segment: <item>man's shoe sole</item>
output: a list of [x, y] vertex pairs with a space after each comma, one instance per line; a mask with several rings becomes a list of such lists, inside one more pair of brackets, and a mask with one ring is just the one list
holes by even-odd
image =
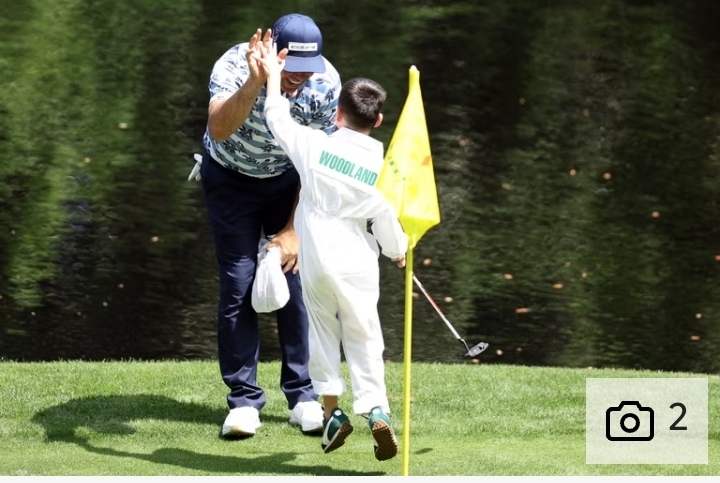
[[323, 449], [324, 453], [328, 453], [333, 451], [339, 448], [344, 445], [345, 439], [352, 433], [354, 429], [352, 425], [348, 421], [344, 421], [338, 430], [335, 435], [332, 441]]
[[226, 429], [224, 428], [222, 429], [221, 434], [223, 437], [230, 438], [234, 438], [254, 436], [256, 433], [256, 431], [250, 432], [245, 431], [238, 427], [231, 427]]
[[306, 434], [313, 435], [322, 435], [323, 431], [323, 428], [321, 424], [319, 427], [315, 427], [310, 429], [305, 429], [301, 427], [301, 431]]
[[301, 431], [302, 432], [308, 434], [322, 434], [323, 432], [323, 427], [321, 422], [319, 426], [312, 426], [308, 429], [305, 429], [300, 422], [297, 422], [291, 419], [289, 422], [290, 425], [300, 427]]
[[377, 460], [382, 461], [390, 459], [397, 455], [398, 446], [391, 427], [384, 420], [378, 420], [372, 426], [371, 431], [377, 445], [375, 449], [375, 456]]

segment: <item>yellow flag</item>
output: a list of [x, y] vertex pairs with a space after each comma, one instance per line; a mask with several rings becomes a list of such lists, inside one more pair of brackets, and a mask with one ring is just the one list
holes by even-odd
[[422, 236], [432, 227], [440, 223], [440, 216], [429, 140], [419, 80], [419, 72], [415, 66], [409, 68], [409, 89], [407, 98], [385, 156], [385, 164], [378, 181], [378, 188], [396, 210], [401, 223], [409, 239], [409, 249], [413, 249]]
[[406, 477], [409, 473], [411, 360], [412, 344], [412, 296], [413, 250], [420, 238], [432, 227], [440, 222], [440, 218], [431, 153], [419, 81], [419, 72], [415, 66], [409, 68], [409, 92], [385, 157], [385, 163], [378, 181], [378, 188], [395, 209], [408, 239], [409, 244], [406, 256], [405, 281], [405, 316], [403, 412], [403, 449], [402, 474]]

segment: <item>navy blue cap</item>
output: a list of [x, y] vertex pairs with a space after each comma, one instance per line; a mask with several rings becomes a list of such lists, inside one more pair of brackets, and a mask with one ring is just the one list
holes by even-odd
[[322, 55], [322, 36], [318, 27], [310, 17], [301, 14], [293, 13], [284, 16], [277, 20], [273, 28], [273, 39], [276, 43], [278, 52], [286, 48], [288, 49], [284, 70], [288, 72], [302, 72], [325, 73], [325, 64]]

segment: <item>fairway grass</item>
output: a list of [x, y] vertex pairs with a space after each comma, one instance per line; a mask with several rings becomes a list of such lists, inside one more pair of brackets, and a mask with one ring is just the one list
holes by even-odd
[[[386, 376], [393, 421], [401, 447], [397, 457], [383, 462], [374, 460], [372, 440], [365, 418], [349, 414], [355, 430], [341, 449], [326, 455], [320, 451], [320, 436], [307, 436], [288, 424], [289, 411], [279, 385], [280, 363], [261, 363], [258, 373], [259, 385], [266, 390], [267, 404], [261, 412], [262, 425], [253, 438], [227, 441], [218, 435], [226, 413], [225, 390], [216, 361], [110, 362], [66, 362], [44, 363], [0, 362], [0, 438], [0, 475], [113, 475], [122, 476], [145, 475], [304, 475], [402, 475], [403, 444], [403, 364], [386, 364]], [[720, 475], [720, 376], [643, 371], [577, 369], [493, 365], [413, 363], [411, 373], [409, 472], [410, 476], [475, 475]], [[585, 381], [586, 377], [709, 377], [709, 465], [585, 465]], [[351, 393], [341, 396], [341, 406], [350, 414], [352, 406]]]

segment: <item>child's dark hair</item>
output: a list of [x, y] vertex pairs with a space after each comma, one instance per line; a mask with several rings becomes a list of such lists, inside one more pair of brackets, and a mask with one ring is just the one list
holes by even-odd
[[348, 125], [353, 128], [363, 130], [372, 129], [375, 125], [380, 114], [384, 102], [387, 96], [385, 89], [377, 82], [367, 78], [353, 78], [346, 82], [341, 89], [339, 99], [339, 107], [342, 111]]

